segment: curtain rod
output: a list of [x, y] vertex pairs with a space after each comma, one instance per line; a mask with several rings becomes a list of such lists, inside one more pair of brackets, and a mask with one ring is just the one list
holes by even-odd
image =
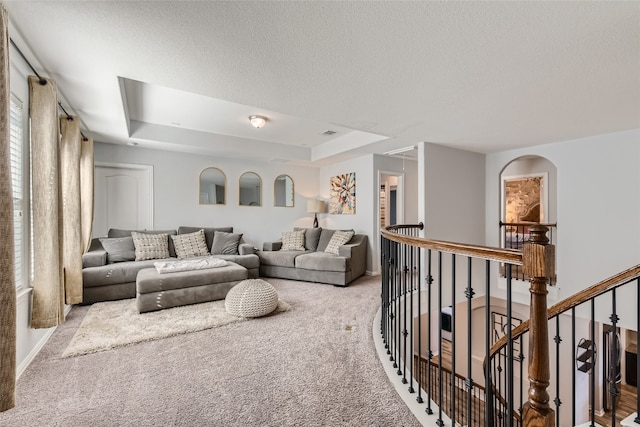
[[[46, 84], [46, 81], [36, 70], [25, 56], [21, 50], [17, 45], [11, 37], [10, 39], [10, 43], [16, 50], [25, 62], [33, 72], [39, 80], [40, 84], [42, 85]], [[58, 101], [58, 105], [67, 117], [67, 120], [73, 120], [60, 101]], [[80, 132], [83, 141], [88, 141], [88, 139], [81, 130]]]

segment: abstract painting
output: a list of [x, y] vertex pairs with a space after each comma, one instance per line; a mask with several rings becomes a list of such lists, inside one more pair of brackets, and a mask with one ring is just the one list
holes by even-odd
[[356, 183], [355, 172], [335, 176], [330, 178], [330, 205], [329, 214], [355, 214], [356, 204]]

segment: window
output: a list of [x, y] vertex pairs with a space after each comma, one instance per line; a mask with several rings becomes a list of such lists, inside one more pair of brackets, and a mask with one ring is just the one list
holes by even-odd
[[12, 183], [13, 199], [14, 221], [14, 233], [15, 273], [16, 285], [18, 288], [27, 286], [25, 279], [25, 268], [26, 264], [25, 249], [25, 237], [24, 192], [24, 182], [23, 178], [24, 166], [24, 151], [23, 106], [21, 101], [12, 95], [10, 101], [10, 160]]

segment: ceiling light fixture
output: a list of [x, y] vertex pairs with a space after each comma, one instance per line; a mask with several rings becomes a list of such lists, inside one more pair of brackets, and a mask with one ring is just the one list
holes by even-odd
[[411, 146], [405, 147], [385, 152], [382, 154], [389, 155], [395, 155], [411, 151], [417, 148], [417, 146], [413, 145]]
[[258, 115], [252, 115], [248, 117], [252, 125], [256, 128], [262, 128], [265, 124], [267, 121], [267, 117]]

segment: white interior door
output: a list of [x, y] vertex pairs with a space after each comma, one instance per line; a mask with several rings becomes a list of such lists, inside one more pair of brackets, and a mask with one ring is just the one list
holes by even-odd
[[146, 165], [120, 164], [106, 164], [96, 163], [95, 172], [95, 208], [93, 230], [93, 237], [99, 237], [106, 236], [109, 228], [134, 229], [141, 230], [153, 228], [153, 167]]

